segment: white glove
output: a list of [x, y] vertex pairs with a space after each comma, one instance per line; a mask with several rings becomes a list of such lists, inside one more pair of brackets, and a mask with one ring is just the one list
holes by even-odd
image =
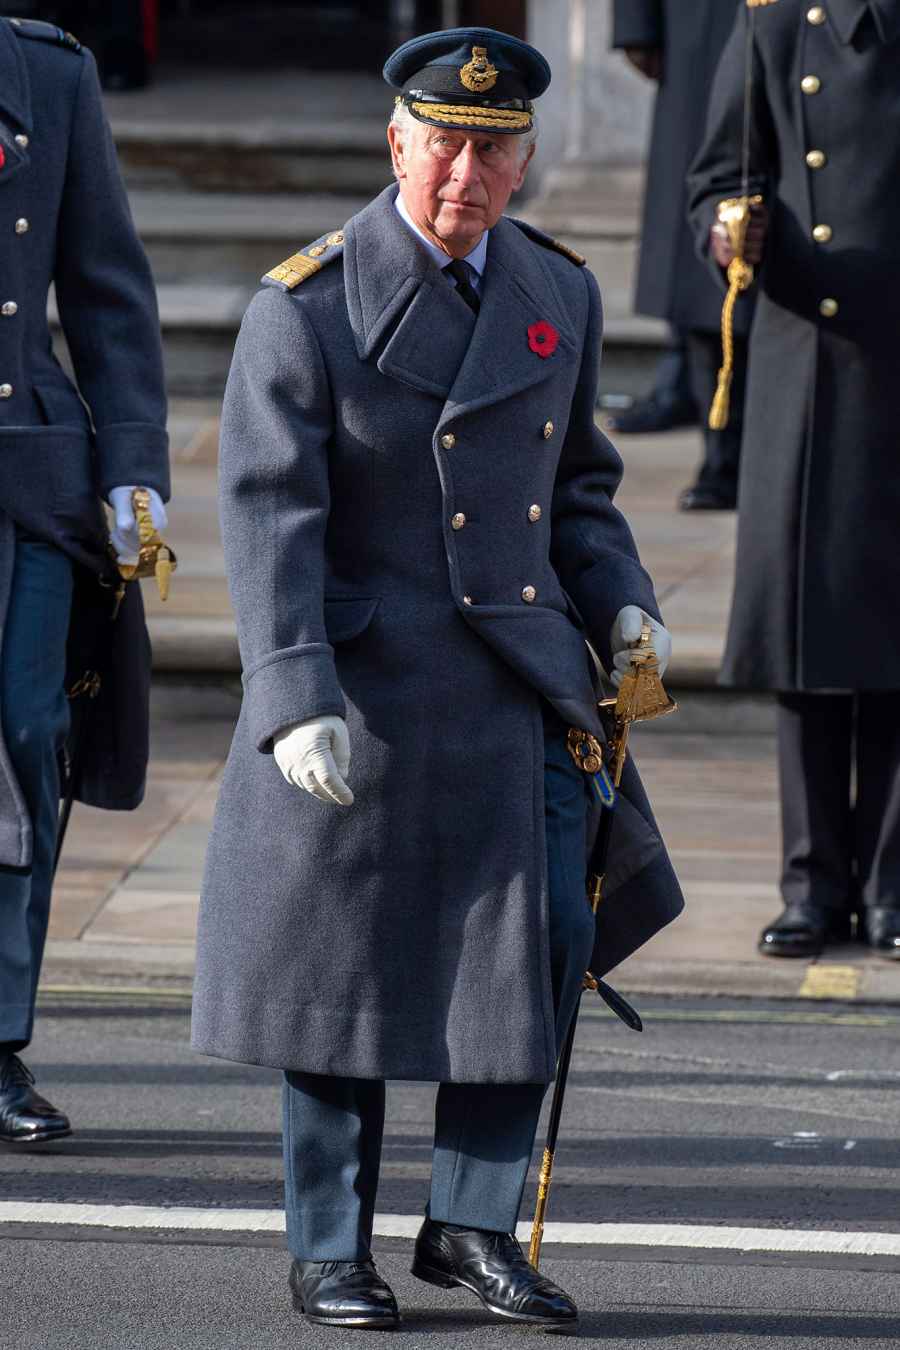
[[671, 636], [666, 628], [637, 606], [629, 605], [620, 611], [613, 625], [611, 633], [611, 644], [614, 668], [611, 674], [612, 683], [618, 688], [624, 675], [630, 669], [631, 645], [639, 640], [643, 623], [649, 622], [651, 629], [650, 644], [657, 658], [660, 677], [664, 675], [670, 659], [672, 646]]
[[336, 716], [326, 716], [307, 720], [285, 729], [274, 737], [274, 757], [283, 775], [288, 782], [309, 792], [323, 802], [348, 806], [354, 802], [354, 795], [344, 780], [349, 770], [351, 755], [348, 729], [344, 720]]
[[[137, 562], [140, 544], [137, 525], [132, 504], [132, 495], [136, 485], [110, 488], [108, 500], [115, 516], [115, 526], [111, 533], [111, 540], [119, 562], [131, 566]], [[150, 513], [155, 529], [161, 533], [167, 526], [167, 514], [161, 498], [153, 488], [147, 488], [150, 505]]]

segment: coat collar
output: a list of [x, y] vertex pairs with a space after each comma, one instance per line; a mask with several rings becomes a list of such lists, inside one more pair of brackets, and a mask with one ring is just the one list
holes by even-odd
[[8, 114], [28, 134], [32, 129], [32, 120], [30, 86], [27, 67], [22, 50], [22, 42], [15, 34], [8, 20], [0, 19], [0, 109]]
[[[564, 359], [578, 350], [564, 304], [540, 248], [531, 243], [513, 223], [503, 218], [491, 231], [477, 320], [399, 217], [393, 204], [398, 190], [394, 184], [354, 217], [345, 228], [344, 275], [348, 313], [360, 358], [367, 359], [381, 346], [378, 369], [413, 387], [446, 400], [445, 415], [455, 416], [507, 397], [549, 377]], [[541, 319], [551, 322], [559, 334], [557, 351], [543, 359], [528, 348], [528, 328]]]
[[900, 37], [900, 0], [827, 0], [826, 9], [841, 42], [846, 46], [851, 42], [862, 19], [868, 9], [872, 11], [875, 24], [883, 41], [890, 42]]

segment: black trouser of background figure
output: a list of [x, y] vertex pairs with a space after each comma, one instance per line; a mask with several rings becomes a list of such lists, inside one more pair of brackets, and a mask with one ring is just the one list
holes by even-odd
[[701, 330], [690, 330], [686, 334], [689, 373], [692, 392], [699, 410], [700, 423], [704, 436], [704, 458], [696, 478], [694, 487], [722, 498], [723, 505], [736, 503], [740, 462], [748, 346], [746, 339], [736, 335], [734, 339], [734, 371], [731, 389], [729, 422], [725, 429], [718, 431], [708, 428], [708, 415], [716, 389], [719, 369], [722, 363], [722, 346], [720, 334]]
[[782, 890], [785, 903], [819, 911], [829, 918], [841, 919], [858, 909], [866, 936], [873, 942], [900, 913], [900, 692], [861, 694], [778, 694], [778, 739], [784, 855]]

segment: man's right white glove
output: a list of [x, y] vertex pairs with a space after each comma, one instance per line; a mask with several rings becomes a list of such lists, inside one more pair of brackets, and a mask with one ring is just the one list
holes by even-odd
[[354, 795], [344, 780], [349, 771], [351, 755], [348, 729], [345, 720], [335, 716], [308, 719], [282, 731], [274, 737], [274, 757], [283, 775], [288, 782], [309, 792], [323, 802], [348, 806], [354, 802]]

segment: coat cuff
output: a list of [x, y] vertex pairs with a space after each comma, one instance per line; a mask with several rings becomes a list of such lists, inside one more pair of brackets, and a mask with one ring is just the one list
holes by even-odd
[[111, 488], [128, 485], [141, 486], [155, 489], [165, 502], [170, 497], [170, 482], [168, 452], [168, 436], [165, 428], [151, 423], [117, 423], [97, 428], [95, 439], [99, 494], [106, 500]]
[[611, 577], [609, 562], [599, 562], [579, 579], [579, 591], [575, 601], [584, 617], [590, 642], [608, 673], [612, 668], [611, 631], [617, 616], [626, 605], [636, 605], [658, 621], [662, 620], [650, 577], [638, 562], [622, 558]]
[[243, 673], [244, 697], [250, 732], [254, 743], [262, 753], [271, 753], [274, 736], [283, 729], [311, 718], [329, 716], [346, 717], [346, 707], [335, 669], [333, 648], [327, 643], [313, 643], [274, 652]]

